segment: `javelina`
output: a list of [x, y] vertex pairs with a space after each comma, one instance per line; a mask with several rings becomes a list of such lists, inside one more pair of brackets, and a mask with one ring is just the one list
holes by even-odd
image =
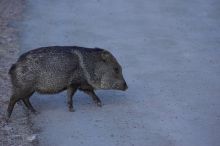
[[52, 46], [50, 47], [44, 47], [29, 51], [20, 56], [17, 62], [11, 66], [9, 72], [11, 79], [12, 85], [12, 96], [11, 96], [7, 111], [7, 115], [8, 119], [9, 119], [13, 110], [14, 106], [17, 101], [22, 100], [28, 109], [35, 113], [35, 110], [31, 104], [29, 100], [30, 97], [34, 92], [51, 94], [60, 92], [67, 89], [67, 100], [69, 111], [73, 111], [73, 102], [72, 97], [76, 91], [78, 89], [82, 91], [91, 96], [98, 106], [101, 106], [101, 102], [97, 95], [95, 94], [94, 89], [110, 89], [125, 90], [128, 88], [126, 83], [123, 77], [121, 67], [113, 55], [109, 52], [103, 49], [95, 48], [94, 49], [74, 46]]

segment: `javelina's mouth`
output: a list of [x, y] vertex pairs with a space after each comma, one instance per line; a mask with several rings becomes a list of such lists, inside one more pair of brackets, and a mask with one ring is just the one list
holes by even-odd
[[128, 88], [127, 83], [126, 85], [126, 81], [124, 84], [124, 88], [123, 91], [126, 91]]
[[125, 91], [129, 88], [128, 87], [126, 83], [121, 84], [123, 85], [119, 84], [121, 85], [116, 85], [115, 88], [116, 90], [120, 90]]

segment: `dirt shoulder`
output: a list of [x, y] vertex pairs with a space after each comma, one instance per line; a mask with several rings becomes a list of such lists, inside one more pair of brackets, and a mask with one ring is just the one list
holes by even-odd
[[16, 145], [16, 146], [20, 145], [25, 146], [30, 145], [37, 144], [37, 141], [32, 141], [33, 138], [35, 138], [33, 134], [32, 124], [28, 115], [28, 114], [22, 105], [16, 105], [10, 122], [5, 125], [4, 118], [11, 93], [11, 87], [10, 80], [8, 75], [8, 71], [12, 63], [16, 61], [18, 54], [20, 50], [19, 45], [18, 30], [14, 26], [14, 24], [22, 19], [22, 12], [24, 8], [25, 4], [25, 0], [1, 0], [0, 3], [0, 146], [6, 146], [10, 145], [11, 146]]

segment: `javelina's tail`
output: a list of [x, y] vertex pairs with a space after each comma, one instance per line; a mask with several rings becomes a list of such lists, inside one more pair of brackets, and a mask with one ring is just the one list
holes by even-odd
[[13, 64], [12, 65], [8, 73], [9, 74], [11, 75], [14, 70], [15, 70], [16, 66], [17, 65]]

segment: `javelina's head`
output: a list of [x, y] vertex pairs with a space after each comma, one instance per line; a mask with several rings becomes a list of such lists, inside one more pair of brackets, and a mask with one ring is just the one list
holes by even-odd
[[115, 57], [109, 52], [107, 51], [102, 51], [100, 55], [100, 62], [96, 63], [95, 74], [99, 74], [101, 76], [100, 85], [101, 89], [112, 89], [121, 90], [125, 91], [128, 87], [124, 78], [122, 74], [122, 69], [120, 65], [117, 61]]

